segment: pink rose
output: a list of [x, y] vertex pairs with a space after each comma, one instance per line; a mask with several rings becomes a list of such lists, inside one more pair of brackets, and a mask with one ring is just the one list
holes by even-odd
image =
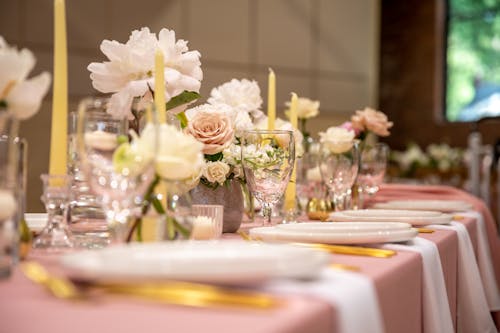
[[353, 131], [357, 137], [359, 135], [361, 131], [359, 129], [355, 129], [350, 121], [347, 121], [340, 125], [339, 127], [346, 129], [350, 131]]
[[220, 152], [227, 148], [233, 140], [234, 136], [234, 131], [231, 120], [226, 113], [214, 111], [212, 108], [204, 109], [198, 108], [197, 112], [194, 115], [189, 121], [188, 125], [185, 129], [185, 132], [192, 135], [195, 139], [204, 144], [203, 151], [204, 154], [212, 155]]
[[388, 120], [387, 116], [383, 113], [379, 111], [370, 108], [366, 108], [363, 110], [358, 110], [351, 118], [352, 127], [357, 130], [362, 131], [367, 130], [371, 131], [375, 134], [381, 136], [386, 136], [390, 135], [389, 128], [393, 127], [393, 123]]

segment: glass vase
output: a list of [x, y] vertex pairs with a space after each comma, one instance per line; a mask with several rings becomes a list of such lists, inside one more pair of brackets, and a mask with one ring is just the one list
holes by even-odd
[[223, 229], [224, 233], [236, 232], [239, 228], [242, 222], [244, 213], [244, 198], [241, 186], [237, 180], [230, 180], [227, 185], [219, 186], [216, 188], [211, 188], [201, 183], [192, 190], [191, 189], [191, 194], [194, 204], [216, 204], [224, 206]]

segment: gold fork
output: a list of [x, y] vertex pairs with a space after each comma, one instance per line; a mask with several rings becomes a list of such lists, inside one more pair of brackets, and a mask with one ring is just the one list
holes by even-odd
[[[336, 245], [316, 243], [310, 243], [294, 242], [290, 244], [301, 246], [314, 248], [327, 251], [331, 253], [353, 255], [368, 256], [380, 258], [389, 258], [397, 254], [397, 252], [393, 250], [382, 249], [365, 247], [349, 246]], [[238, 233], [244, 240], [251, 241], [260, 241], [261, 239], [257, 238], [253, 238], [243, 231], [238, 231]]]
[[[144, 299], [157, 301], [170, 304], [199, 307], [212, 307], [235, 306], [247, 308], [265, 309], [274, 307], [281, 304], [280, 300], [270, 295], [256, 292], [235, 290], [197, 283], [171, 281], [164, 283], [138, 284], [131, 285], [129, 284], [88, 284], [87, 287], [94, 287], [110, 293], [135, 296]], [[45, 286], [55, 297], [63, 299], [82, 299], [88, 295], [81, 291], [70, 281], [66, 279], [53, 276], [41, 265], [35, 262], [25, 262], [20, 265], [23, 273], [31, 280], [36, 283]]]

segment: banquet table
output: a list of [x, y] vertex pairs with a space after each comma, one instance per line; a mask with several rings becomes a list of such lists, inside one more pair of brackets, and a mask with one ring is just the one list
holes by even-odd
[[[284, 300], [281, 306], [270, 309], [213, 308], [196, 308], [162, 304], [118, 295], [98, 295], [90, 301], [72, 301], [56, 299], [39, 286], [29, 281], [16, 266], [11, 277], [0, 281], [0, 332], [73, 332], [102, 332], [106, 331], [135, 332], [146, 330], [150, 332], [227, 332], [338, 332], [347, 331], [341, 325], [342, 313], [335, 303], [313, 294], [289, 292], [277, 292], [279, 298]], [[386, 332], [426, 332], [423, 318], [425, 311], [422, 256], [417, 252], [398, 249], [398, 254], [390, 258], [378, 258], [338, 254], [331, 254], [331, 262], [359, 267], [359, 271], [345, 273], [359, 275], [371, 282], [375, 289], [377, 309], [380, 313], [382, 330]], [[497, 287], [500, 280], [500, 241], [496, 225], [490, 211], [481, 200], [455, 188], [443, 186], [421, 186], [389, 184], [382, 186], [380, 191], [370, 203], [393, 199], [437, 199], [462, 200], [471, 203], [474, 211], [482, 213], [488, 236], [488, 244]], [[457, 293], [459, 289], [459, 238], [454, 230], [436, 228], [433, 233], [422, 233], [417, 236], [436, 244], [439, 254], [451, 319], [455, 331], [467, 331], [458, 326], [460, 316], [471, 315], [459, 313], [459, 302]], [[464, 214], [457, 222], [465, 226], [476, 256], [479, 248], [478, 219]], [[56, 274], [65, 275], [64, 270], [59, 265], [56, 257], [34, 257]], [[258, 290], [273, 293], [277, 289], [265, 284], [257, 286]], [[499, 326], [500, 322], [499, 309], [492, 309], [491, 315]], [[364, 321], [363, 309], [359, 308], [358, 321]], [[255, 225], [246, 222], [241, 229], [246, 230]], [[234, 234], [225, 234], [223, 240], [238, 237]], [[331, 287], [336, 293], [338, 286], [333, 278]], [[312, 282], [296, 281], [292, 283], [298, 286]], [[351, 298], [363, 297], [354, 293]]]

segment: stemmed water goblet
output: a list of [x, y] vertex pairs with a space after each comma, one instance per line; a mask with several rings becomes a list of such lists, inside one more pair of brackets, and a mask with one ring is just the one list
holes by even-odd
[[389, 147], [384, 143], [377, 143], [373, 145], [367, 145], [362, 149], [361, 154], [360, 168], [358, 173], [358, 177], [357, 181], [360, 187], [361, 192], [372, 196], [379, 190], [379, 186], [383, 181], [385, 175], [389, 151]]
[[344, 210], [352, 187], [357, 177], [359, 165], [359, 140], [348, 140], [346, 141], [332, 141], [321, 143], [319, 165], [321, 176], [328, 189], [333, 200], [335, 211]]
[[105, 112], [96, 113], [87, 112], [82, 107], [79, 111], [78, 124], [78, 138], [77, 143], [81, 167], [91, 191], [96, 195], [104, 210], [109, 231], [110, 242], [115, 243], [124, 242], [127, 238], [133, 217], [139, 214], [144, 194], [154, 178], [154, 162], [157, 144], [157, 127], [153, 117], [149, 116], [150, 121], [146, 124], [140, 136], [132, 130], [129, 134], [130, 138], [122, 134], [123, 120], [113, 118]]
[[293, 131], [275, 130], [248, 130], [243, 133], [241, 144], [242, 164], [247, 184], [252, 195], [261, 203], [264, 217], [264, 224], [271, 224], [272, 209], [284, 193], [293, 169], [295, 157], [295, 148], [293, 135]]

